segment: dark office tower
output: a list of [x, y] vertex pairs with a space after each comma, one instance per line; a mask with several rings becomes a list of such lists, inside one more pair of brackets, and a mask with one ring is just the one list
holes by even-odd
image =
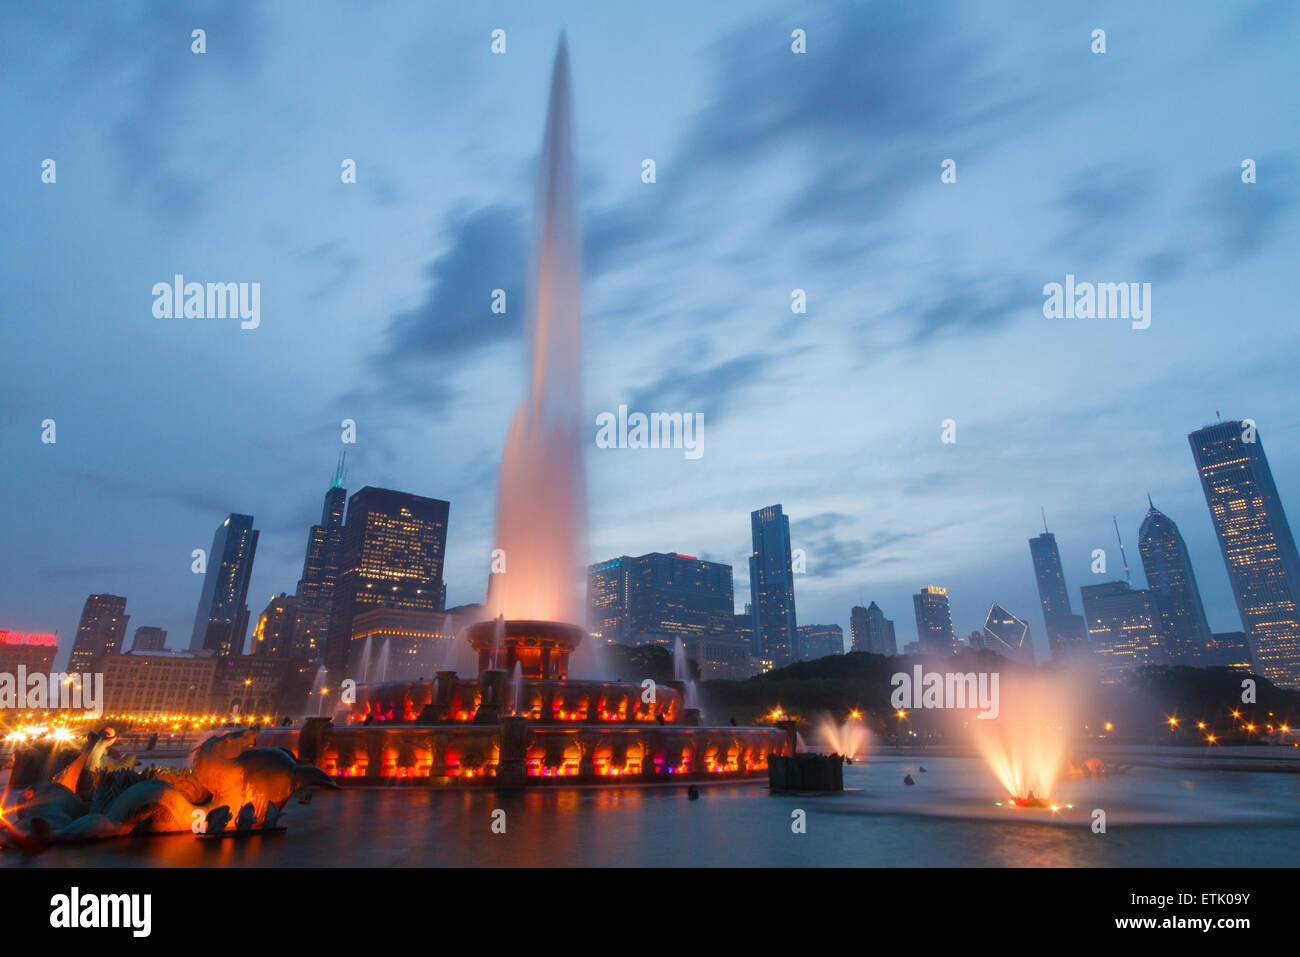
[[1192, 665], [1205, 664], [1203, 657], [1211, 636], [1187, 547], [1175, 523], [1167, 516], [1155, 509], [1149, 498], [1150, 507], [1140, 528], [1139, 547], [1148, 587], [1157, 595], [1162, 624], [1161, 630], [1172, 662]]
[[449, 506], [447, 501], [366, 486], [350, 497], [343, 533], [338, 575], [325, 650], [325, 664], [333, 682], [350, 676], [344, 673], [349, 659], [354, 617], [366, 610], [382, 603], [389, 607], [422, 611], [442, 611], [444, 601], [443, 573]]
[[160, 627], [152, 626], [140, 626], [135, 631], [131, 647], [131, 652], [166, 651], [166, 642], [167, 630]]
[[722, 637], [731, 633], [734, 610], [732, 566], [674, 553], [651, 553], [636, 557], [624, 556], [588, 567], [589, 620], [594, 634], [605, 640], [634, 646], [648, 644], [672, 645], [675, 640], [707, 636]]
[[947, 589], [937, 586], [927, 586], [913, 597], [919, 645], [924, 653], [940, 655], [950, 655], [954, 653], [956, 640], [953, 631]]
[[194, 652], [206, 650], [219, 655], [242, 655], [249, 617], [249, 611], [246, 600], [259, 534], [253, 527], [253, 516], [233, 513], [217, 528], [207, 560], [207, 568], [189, 648]]
[[1081, 587], [1084, 611], [1088, 624], [1090, 644], [1102, 671], [1103, 682], [1114, 683], [1122, 673], [1140, 665], [1166, 663], [1168, 659], [1161, 642], [1161, 621], [1157, 596], [1147, 589], [1135, 589], [1125, 580]]
[[1227, 568], [1243, 627], [1248, 636], [1256, 665], [1262, 674], [1282, 687], [1300, 688], [1300, 558], [1254, 424], [1247, 420], [1218, 423], [1189, 434], [1189, 440]]
[[1059, 552], [1054, 535], [1046, 531], [1029, 542], [1050, 651], [1054, 659], [1088, 651], [1087, 631], [1083, 618], [1072, 613]]
[[753, 656], [778, 668], [793, 663], [796, 651], [796, 616], [789, 521], [779, 504], [751, 512], [752, 552], [749, 563], [754, 635]]
[[851, 611], [850, 626], [852, 641], [851, 650], [881, 655], [892, 656], [897, 654], [896, 640], [894, 622], [886, 618], [874, 600], [866, 609], [856, 605]]
[[71, 653], [68, 667], [69, 673], [93, 673], [103, 671], [105, 659], [110, 655], [119, 654], [123, 651], [124, 639], [129, 616], [125, 614], [126, 597], [93, 593], [86, 599]]
[[978, 646], [974, 643], [979, 633], [972, 633], [972, 647], [981, 647], [995, 652], [1004, 657], [1028, 664], [1034, 664], [1034, 656], [1030, 631], [1027, 623], [1008, 611], [996, 602], [991, 605], [984, 624], [982, 638]]
[[752, 656], [752, 650], [754, 646], [753, 617], [751, 607], [746, 604], [744, 613], [733, 615], [733, 630], [735, 637], [745, 642], [748, 653]]
[[325, 494], [321, 523], [311, 528], [301, 578], [298, 583], [296, 594], [303, 604], [311, 608], [330, 609], [336, 584], [342, 540], [346, 491], [343, 485], [343, 461], [341, 457], [332, 485]]

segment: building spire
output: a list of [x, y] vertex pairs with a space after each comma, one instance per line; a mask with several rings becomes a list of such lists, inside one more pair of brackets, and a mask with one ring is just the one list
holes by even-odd
[[334, 477], [332, 483], [333, 488], [344, 488], [344, 475], [346, 464], [346, 451], [343, 451], [340, 455], [337, 463]]
[[1147, 492], [1148, 501], [1150, 510], [1155, 511], [1154, 507], [1149, 490]]
[[1045, 507], [1040, 506], [1040, 510], [1042, 514], [1044, 530], [1044, 534], [1048, 534], [1048, 526], [1045, 513]]

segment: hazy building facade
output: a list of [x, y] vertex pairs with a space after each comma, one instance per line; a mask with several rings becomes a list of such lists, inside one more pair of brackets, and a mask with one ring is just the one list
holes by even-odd
[[913, 597], [918, 639], [922, 652], [939, 655], [950, 655], [954, 653], [956, 641], [952, 625], [950, 605], [946, 588], [931, 585], [925, 587]]
[[1249, 672], [1254, 670], [1248, 638], [1244, 631], [1212, 633], [1201, 665], [1208, 667], [1225, 667], [1236, 671]]
[[687, 659], [696, 662], [701, 680], [742, 680], [750, 676], [749, 643], [738, 637], [709, 635], [687, 638], [682, 642]]
[[1029, 540], [1031, 554], [1050, 652], [1054, 659], [1087, 652], [1089, 648], [1087, 629], [1083, 618], [1073, 613], [1055, 535], [1045, 530], [1042, 534]]
[[672, 645], [677, 639], [704, 636], [726, 636], [732, 633], [734, 598], [731, 566], [677, 553], [651, 553], [639, 556], [623, 556], [588, 567], [588, 617], [593, 637], [612, 643], [634, 646], [646, 644]]
[[886, 618], [876, 602], [872, 601], [868, 607], [855, 606], [851, 611], [850, 623], [852, 650], [881, 655], [892, 656], [898, 654], [894, 622]]
[[792, 557], [788, 516], [784, 515], [780, 504], [759, 509], [751, 513], [752, 554], [749, 560], [753, 637], [752, 657], [771, 663], [772, 667], [779, 668], [792, 663], [796, 653], [797, 629]]
[[346, 667], [350, 659], [354, 618], [364, 610], [383, 604], [420, 611], [442, 611], [445, 600], [443, 574], [449, 507], [446, 501], [367, 486], [351, 496], [348, 503], [339, 565], [324, 660], [333, 684], [346, 677]]
[[357, 680], [369, 683], [430, 678], [448, 665], [450, 642], [455, 636], [453, 617], [446, 612], [421, 610], [383, 605], [369, 608], [355, 615], [353, 626], [352, 657], [348, 664], [348, 674], [357, 676]]
[[131, 652], [166, 651], [166, 644], [167, 630], [157, 626], [139, 626], [134, 633], [131, 646]]
[[207, 561], [207, 567], [189, 646], [190, 651], [208, 651], [218, 655], [234, 655], [242, 653], [249, 620], [247, 596], [259, 534], [253, 527], [254, 519], [249, 515], [231, 513], [216, 530]]
[[1174, 662], [1191, 665], [1202, 664], [1211, 635], [1187, 547], [1175, 523], [1167, 516], [1157, 510], [1149, 501], [1150, 508], [1144, 519], [1139, 531], [1139, 546], [1148, 588], [1157, 595], [1161, 617], [1161, 630], [1170, 659]]
[[1293, 689], [1300, 685], [1300, 557], [1255, 426], [1249, 421], [1231, 421], [1209, 426], [1189, 434], [1189, 441], [1232, 586], [1234, 596], [1255, 663], [1261, 673], [1276, 684]]
[[1113, 683], [1125, 672], [1140, 665], [1166, 663], [1168, 659], [1161, 641], [1161, 617], [1156, 596], [1147, 589], [1135, 589], [1126, 581], [1114, 581], [1096, 585], [1084, 586], [1081, 591], [1092, 651], [1100, 667], [1103, 681]]
[[797, 627], [797, 635], [799, 660], [813, 660], [833, 655], [842, 655], [844, 651], [842, 626], [836, 624], [829, 625], [806, 625]]
[[125, 612], [126, 597], [104, 594], [91, 594], [85, 601], [71, 653], [68, 668], [70, 673], [90, 673], [102, 671], [106, 658], [123, 652], [125, 635], [129, 617]]

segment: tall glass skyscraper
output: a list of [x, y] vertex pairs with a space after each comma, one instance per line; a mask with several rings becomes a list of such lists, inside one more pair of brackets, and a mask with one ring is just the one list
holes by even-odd
[[207, 650], [219, 655], [242, 655], [249, 619], [249, 611], [246, 601], [259, 534], [253, 527], [253, 516], [231, 513], [217, 529], [207, 559], [207, 568], [189, 647], [191, 651]]
[[789, 521], [779, 503], [751, 512], [752, 553], [749, 563], [753, 628], [753, 657], [779, 668], [792, 663], [796, 659], [797, 631]]
[[348, 502], [338, 574], [330, 620], [324, 660], [332, 682], [357, 675], [347, 675], [355, 616], [378, 605], [421, 611], [443, 611], [445, 599], [443, 576], [449, 506], [447, 501], [367, 486], [352, 495]]
[[1175, 523], [1167, 516], [1155, 509], [1149, 498], [1149, 509], [1140, 528], [1139, 547], [1148, 587], [1156, 595], [1161, 617], [1161, 628], [1171, 661], [1184, 664], [1205, 664], [1204, 657], [1211, 635], [1186, 545]]
[[1073, 614], [1056, 539], [1046, 528], [1042, 534], [1029, 540], [1030, 548], [1049, 646], [1054, 659], [1089, 650], [1087, 629], [1083, 617]]
[[1232, 421], [1215, 424], [1189, 434], [1189, 441], [1221, 548], [1243, 626], [1258, 670], [1275, 684], [1293, 689], [1300, 686], [1300, 557], [1255, 426], [1251, 422]]
[[942, 655], [955, 654], [956, 640], [953, 630], [949, 600], [946, 588], [931, 585], [924, 588], [913, 597], [918, 639], [924, 653]]

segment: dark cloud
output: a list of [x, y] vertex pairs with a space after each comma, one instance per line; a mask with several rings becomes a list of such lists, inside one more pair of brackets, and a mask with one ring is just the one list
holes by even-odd
[[937, 184], [940, 160], [959, 147], [968, 153], [1039, 116], [1068, 107], [1074, 97], [1046, 83], [1031, 83], [997, 70], [989, 58], [1002, 39], [965, 34], [961, 6], [948, 2], [920, 4], [892, 3], [824, 4], [798, 17], [808, 36], [808, 54], [791, 54], [788, 18], [747, 27], [721, 44], [720, 90], [714, 102], [700, 114], [686, 148], [682, 164], [698, 173], [722, 172], [733, 179], [771, 155], [793, 155], [804, 169], [816, 171], [797, 191], [781, 217], [785, 224], [832, 222], [857, 226], [894, 208], [912, 187]]
[[714, 427], [722, 419], [742, 390], [758, 381], [771, 364], [770, 356], [752, 353], [708, 366], [686, 369], [679, 365], [668, 370], [653, 382], [633, 392], [627, 403], [632, 410], [703, 412]]
[[1220, 266], [1234, 264], [1265, 249], [1279, 225], [1294, 210], [1297, 193], [1297, 173], [1295, 165], [1288, 158], [1278, 155], [1252, 157], [1257, 161], [1257, 182], [1253, 184], [1242, 183], [1240, 169], [1216, 176], [1206, 185], [1206, 198], [1202, 207], [1215, 244], [1210, 252], [1218, 258]]
[[[202, 122], [201, 112], [192, 108], [191, 100], [196, 87], [203, 78], [215, 77], [224, 83], [248, 77], [260, 60], [260, 38], [263, 32], [258, 3], [199, 2], [184, 5], [159, 1], [138, 10], [110, 5], [118, 17], [100, 22], [87, 41], [97, 51], [86, 65], [95, 68], [108, 67], [130, 76], [125, 110], [108, 132], [122, 168], [122, 182], [128, 194], [137, 192], [171, 223], [182, 222], [192, 217], [201, 204], [205, 181], [187, 170], [177, 157], [177, 145], [191, 140], [190, 126]], [[191, 52], [193, 29], [206, 30], [206, 54]], [[103, 49], [116, 51], [120, 59], [111, 64], [103, 62]], [[108, 77], [89, 74], [87, 79], [103, 83]]]

